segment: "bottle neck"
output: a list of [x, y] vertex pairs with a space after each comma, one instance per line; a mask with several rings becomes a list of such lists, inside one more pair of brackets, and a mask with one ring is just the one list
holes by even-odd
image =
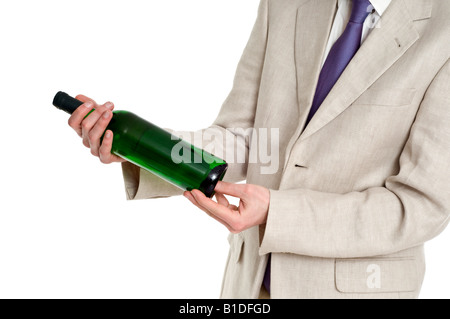
[[71, 114], [80, 106], [84, 103], [83, 102], [76, 99], [63, 92], [58, 92], [55, 96], [53, 101], [53, 105], [59, 109]]

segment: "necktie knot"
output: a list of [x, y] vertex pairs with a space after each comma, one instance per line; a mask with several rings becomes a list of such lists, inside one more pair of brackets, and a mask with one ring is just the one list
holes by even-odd
[[359, 24], [363, 24], [365, 20], [371, 11], [372, 8], [371, 3], [369, 0], [353, 0], [353, 6], [351, 15], [350, 22], [358, 23]]

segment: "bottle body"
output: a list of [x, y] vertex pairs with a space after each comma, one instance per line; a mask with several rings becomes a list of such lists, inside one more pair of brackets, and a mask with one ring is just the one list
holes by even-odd
[[[142, 168], [151, 172], [178, 187], [184, 190], [189, 190], [197, 189], [201, 191], [208, 197], [213, 197], [214, 189], [218, 181], [222, 180], [229, 165], [223, 160], [190, 144], [183, 140], [174, 136], [169, 132], [130, 112], [124, 111], [113, 111], [113, 116], [107, 128], [113, 132], [114, 136], [111, 152]], [[82, 103], [63, 92], [58, 92], [53, 101], [53, 105], [71, 115]]]
[[134, 164], [151, 172], [178, 187], [185, 190], [199, 189], [208, 196], [212, 196], [213, 190], [208, 183], [209, 179], [216, 180], [222, 180], [227, 168], [226, 162], [215, 156], [198, 148], [151, 123], [130, 112], [124, 111], [114, 111], [112, 119], [107, 129], [114, 133], [112, 153], [121, 157]]

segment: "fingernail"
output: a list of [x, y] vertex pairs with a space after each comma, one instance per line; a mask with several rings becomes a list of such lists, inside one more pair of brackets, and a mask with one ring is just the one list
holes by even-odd
[[111, 138], [111, 132], [109, 131], [107, 131], [105, 135], [105, 136], [107, 139]]
[[106, 119], [108, 119], [110, 117], [110, 113], [111, 112], [107, 111], [103, 114], [103, 118]]
[[113, 105], [111, 102], [107, 102], [105, 105], [106, 108], [108, 109], [112, 109]]
[[93, 107], [93, 103], [89, 101], [85, 103], [85, 107], [88, 108], [88, 109]]

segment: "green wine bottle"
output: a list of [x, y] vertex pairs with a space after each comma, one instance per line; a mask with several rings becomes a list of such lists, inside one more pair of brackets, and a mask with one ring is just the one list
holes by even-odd
[[[171, 133], [145, 120], [130, 112], [117, 110], [113, 112], [113, 116], [107, 129], [114, 133], [112, 148], [112, 153], [140, 167], [153, 173], [181, 189], [190, 191], [196, 189], [201, 191], [208, 197], [212, 197], [218, 181], [222, 180], [229, 165], [223, 160], [207, 152], [202, 150], [179, 138], [175, 138]], [[63, 92], [58, 92], [54, 98], [53, 105], [71, 115], [83, 103]], [[180, 155], [175, 157], [175, 161], [173, 154]]]

